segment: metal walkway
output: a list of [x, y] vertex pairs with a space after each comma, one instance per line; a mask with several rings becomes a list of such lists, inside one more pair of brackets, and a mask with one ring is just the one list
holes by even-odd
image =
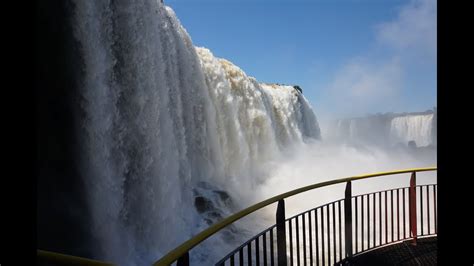
[[412, 245], [410, 241], [405, 241], [401, 243], [383, 247], [363, 253], [352, 258], [350, 265], [437, 265], [437, 237], [429, 237], [427, 238], [418, 238], [416, 246]]

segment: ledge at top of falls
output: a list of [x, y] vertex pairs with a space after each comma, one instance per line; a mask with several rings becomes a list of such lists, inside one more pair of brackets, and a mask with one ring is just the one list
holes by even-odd
[[407, 116], [413, 116], [424, 115], [437, 114], [437, 109], [435, 106], [433, 109], [425, 110], [427, 111], [417, 112], [407, 112], [397, 113], [391, 112], [381, 113], [371, 114], [364, 116], [346, 118], [336, 119], [339, 120], [358, 120], [376, 118], [392, 119], [393, 118]]
[[270, 83], [262, 82], [260, 83], [271, 87], [278, 86], [291, 87], [300, 93], [303, 94], [303, 91], [299, 85], [290, 85], [278, 83]]

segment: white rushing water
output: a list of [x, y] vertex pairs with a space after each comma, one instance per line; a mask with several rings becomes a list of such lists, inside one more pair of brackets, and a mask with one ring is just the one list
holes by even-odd
[[[305, 98], [291, 86], [261, 84], [228, 61], [216, 58], [206, 48], [195, 48], [189, 36], [176, 17], [172, 9], [155, 0], [138, 2], [124, 1], [75, 1], [75, 39], [80, 44], [83, 63], [80, 67], [85, 77], [81, 84], [81, 135], [83, 177], [93, 218], [91, 225], [101, 249], [97, 251], [97, 258], [123, 265], [145, 265], [151, 263], [208, 225], [194, 206], [196, 194], [208, 196], [208, 200], [221, 209], [221, 216], [237, 210], [213, 200], [211, 190], [224, 190], [243, 206], [252, 200], [248, 197], [254, 187], [264, 182], [263, 165], [292, 144], [321, 137], [315, 115]], [[191, 256], [199, 256], [199, 250]]]
[[428, 114], [426, 115], [417, 115], [397, 117], [391, 120], [390, 135], [393, 143], [401, 142], [402, 143], [406, 143], [410, 141], [415, 141], [417, 146], [427, 146], [434, 143], [433, 128], [433, 122], [434, 114]]
[[399, 115], [393, 114], [377, 115], [358, 118], [346, 119], [341, 119], [332, 124], [329, 135], [337, 139], [352, 143], [367, 145], [376, 144], [380, 146], [392, 147], [395, 145], [407, 146], [410, 141], [414, 141], [418, 147], [424, 147], [432, 145], [436, 146], [437, 141], [436, 132], [436, 121], [435, 114], [433, 112], [422, 114], [411, 114]]

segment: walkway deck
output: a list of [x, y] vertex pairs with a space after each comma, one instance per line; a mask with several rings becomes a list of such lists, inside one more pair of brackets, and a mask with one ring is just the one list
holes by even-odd
[[416, 246], [411, 245], [411, 241], [408, 241], [380, 248], [355, 256], [351, 261], [351, 265], [437, 265], [437, 237], [430, 237], [426, 238], [419, 238]]

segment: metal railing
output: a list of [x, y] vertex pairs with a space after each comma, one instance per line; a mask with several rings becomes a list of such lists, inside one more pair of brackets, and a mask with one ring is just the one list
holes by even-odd
[[[423, 221], [423, 198], [422, 189], [427, 186], [416, 186], [416, 172], [436, 171], [437, 167], [410, 169], [356, 176], [328, 181], [311, 185], [290, 191], [276, 196], [256, 204], [230, 216], [208, 228], [176, 248], [152, 265], [157, 266], [167, 266], [177, 262], [178, 266], [189, 266], [189, 250], [220, 230], [247, 215], [278, 201], [276, 216], [276, 224], [265, 230], [242, 245], [219, 261], [216, 265], [260, 265], [261, 260], [265, 264], [285, 266], [296, 261], [297, 265], [313, 265], [313, 258], [315, 264], [320, 265], [342, 262], [357, 254], [379, 246], [386, 245], [403, 239], [386, 238], [394, 234], [393, 227], [394, 223], [393, 207], [389, 208], [388, 198], [392, 207], [394, 203], [393, 198], [388, 197], [387, 192], [391, 197], [394, 191], [408, 191], [403, 199], [398, 197], [398, 201], [405, 199], [408, 205], [396, 204], [397, 208], [405, 211], [401, 215], [405, 222], [407, 217], [409, 222], [406, 226], [411, 231], [405, 239], [412, 238], [415, 245], [418, 236], [429, 235], [431, 231], [418, 233], [417, 223], [421, 221], [421, 228], [425, 227]], [[284, 199], [303, 192], [340, 183], [346, 183], [345, 198], [341, 199], [302, 213], [285, 220], [285, 206]], [[362, 195], [352, 196], [352, 181], [376, 177], [399, 174], [411, 173], [410, 187], [378, 192]], [[378, 206], [379, 220], [379, 233], [373, 232], [373, 237], [381, 239], [383, 230], [385, 234], [385, 241], [370, 245], [370, 231], [364, 231], [364, 225], [369, 226], [369, 221], [376, 225], [376, 219], [370, 221], [370, 216], [376, 214], [376, 204], [366, 209], [364, 215], [364, 208], [359, 208], [359, 203], [364, 204], [364, 197], [368, 200], [371, 195], [373, 203], [377, 193], [379, 202]], [[433, 216], [435, 228], [434, 233], [437, 234], [436, 195], [437, 185], [433, 184], [433, 199], [434, 212]], [[306, 231], [306, 223], [311, 224], [310, 235]], [[420, 206], [421, 215], [417, 216], [417, 205]], [[417, 203], [417, 190], [420, 197], [421, 205]], [[427, 204], [429, 204], [429, 194], [427, 194]], [[313, 218], [304, 218], [313, 214]], [[380, 204], [382, 197], [385, 204]], [[388, 231], [389, 224], [392, 230]], [[406, 224], [398, 222], [398, 225]], [[299, 223], [300, 218], [302, 229]], [[365, 240], [369, 240], [368, 245]]]
[[37, 265], [53, 266], [60, 265], [64, 265], [87, 266], [85, 265], [92, 266], [110, 266], [114, 264], [90, 259], [74, 256], [53, 252], [41, 250], [37, 250]]
[[[435, 171], [437, 167], [409, 169], [356, 176], [327, 181], [299, 188], [273, 197], [253, 205], [230, 216], [211, 226], [185, 242], [155, 262], [154, 266], [167, 266], [175, 263], [179, 266], [186, 266], [190, 264], [189, 257], [189, 251], [203, 241], [234, 222], [266, 206], [278, 202], [276, 214], [276, 224], [268, 228], [246, 242], [219, 261], [216, 265], [294, 265], [325, 265], [338, 264], [348, 261], [352, 257], [375, 248], [411, 238], [414, 245], [419, 236], [427, 236], [437, 234], [437, 184], [416, 186], [416, 172]], [[345, 197], [288, 218], [285, 217], [285, 204], [284, 199], [307, 191], [346, 182]], [[352, 181], [370, 178], [405, 173], [411, 173], [410, 186], [356, 196], [352, 196]], [[55, 260], [54, 254], [61, 256], [68, 256], [55, 253], [49, 253], [47, 258], [38, 250], [38, 258], [44, 261]]]

